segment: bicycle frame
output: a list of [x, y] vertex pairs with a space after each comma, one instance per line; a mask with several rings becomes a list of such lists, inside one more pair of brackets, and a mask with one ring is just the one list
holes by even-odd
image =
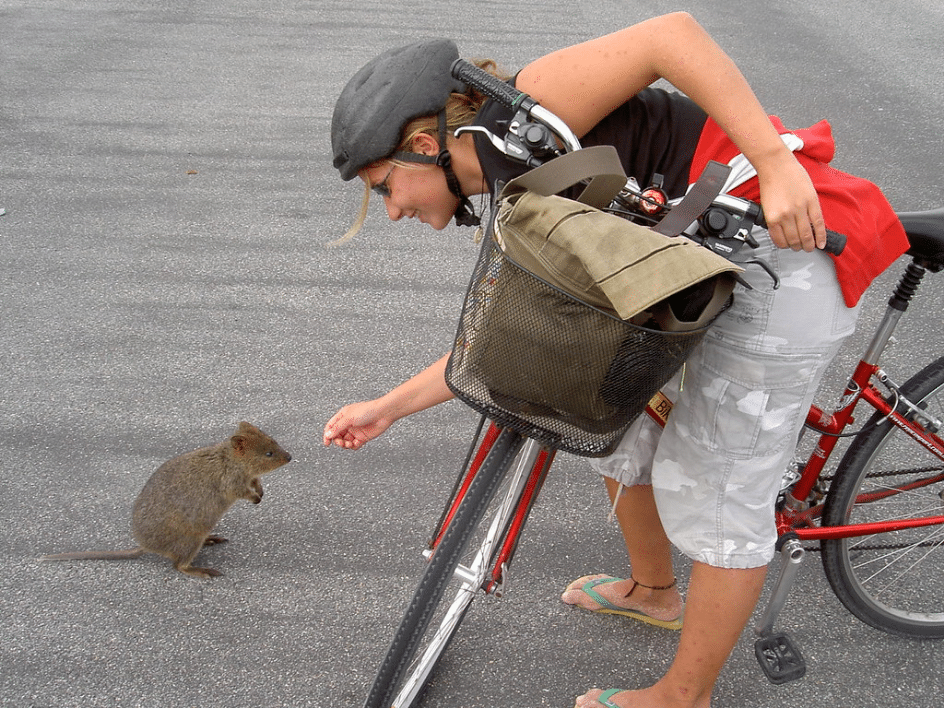
[[[814, 404], [806, 417], [807, 426], [822, 436], [805, 464], [800, 478], [787, 495], [785, 507], [777, 512], [777, 526], [780, 536], [791, 531], [801, 540], [818, 540], [847, 538], [897, 530], [944, 524], [944, 515], [835, 527], [813, 525], [822, 509], [822, 504], [810, 506], [804, 501], [810, 498], [826, 464], [846, 427], [854, 421], [853, 412], [859, 402], [863, 401], [889, 421], [944, 461], [944, 440], [924, 430], [897, 411], [897, 397], [891, 405], [871, 381], [873, 376], [885, 378], [878, 366], [861, 360], [844, 393], [842, 407], [832, 414], [828, 414]], [[921, 481], [921, 486], [926, 486], [944, 479], [944, 474]], [[889, 490], [875, 499], [912, 489], [918, 486]]]

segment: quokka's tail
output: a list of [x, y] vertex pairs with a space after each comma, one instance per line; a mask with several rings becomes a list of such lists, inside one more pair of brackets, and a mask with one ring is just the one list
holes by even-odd
[[44, 561], [88, 560], [122, 560], [135, 559], [140, 557], [146, 552], [144, 548], [139, 547], [133, 549], [113, 551], [95, 551], [73, 552], [42, 556], [37, 560]]

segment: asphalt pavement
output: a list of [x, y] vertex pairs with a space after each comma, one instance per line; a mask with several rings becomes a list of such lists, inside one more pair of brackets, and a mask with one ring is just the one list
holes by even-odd
[[[692, 11], [737, 61], [769, 111], [800, 127], [829, 117], [839, 146], [835, 165], [878, 182], [898, 210], [917, 210], [944, 205], [940, 117], [944, 112], [944, 6], [931, 1], [651, 2], [528, 0], [518, 3], [348, 0], [199, 2], [123, 0], [0, 0], [0, 600], [0, 706], [15, 708], [155, 707], [250, 708], [359, 706], [421, 567], [420, 547], [450, 486], [476, 415], [455, 401], [404, 421], [357, 454], [321, 447], [321, 427], [341, 404], [382, 393], [447, 351], [476, 251], [469, 230], [389, 222], [375, 203], [363, 233], [342, 248], [326, 248], [354, 219], [361, 190], [340, 181], [330, 164], [328, 131], [333, 102], [351, 73], [382, 49], [432, 35], [455, 37], [465, 57], [490, 56], [512, 69], [543, 53], [678, 7]], [[582, 459], [562, 456], [532, 517], [505, 600], [475, 605], [428, 696], [427, 706], [569, 706], [588, 687], [642, 686], [662, 675], [677, 641], [670, 632], [571, 611], [557, 600], [566, 583], [586, 572], [626, 572], [618, 529], [608, 524], [601, 486]], [[808, 676], [779, 688], [768, 683], [756, 666], [749, 631], [722, 672], [713, 703], [716, 708], [798, 706], [913, 708], [939, 704], [944, 644], [890, 637], [853, 619], [833, 596], [812, 553], [780, 621], [806, 653]], [[257, 424], [293, 453], [295, 460], [266, 478], [263, 504], [237, 503], [219, 525], [231, 542], [202, 552], [201, 560], [226, 574], [211, 581], [186, 578], [157, 556], [122, 562], [39, 563], [42, 553], [130, 547], [129, 509], [144, 481], [161, 462], [181, 452], [223, 440], [242, 419]], [[944, 289], [937, 282], [924, 293], [890, 360], [908, 372], [941, 350]], [[887, 276], [867, 294], [863, 331], [886, 298]], [[836, 365], [848, 367], [862, 333]], [[689, 564], [678, 560], [683, 587]]]

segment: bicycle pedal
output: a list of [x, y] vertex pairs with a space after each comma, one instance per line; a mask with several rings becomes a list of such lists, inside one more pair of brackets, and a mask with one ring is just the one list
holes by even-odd
[[762, 637], [755, 642], [755, 655], [762, 669], [770, 682], [777, 685], [801, 678], [806, 674], [806, 664], [800, 652], [789, 636], [784, 633], [776, 633]]

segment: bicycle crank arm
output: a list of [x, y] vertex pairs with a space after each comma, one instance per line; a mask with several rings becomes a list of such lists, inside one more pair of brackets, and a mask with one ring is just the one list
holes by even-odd
[[801, 563], [805, 555], [805, 551], [797, 538], [791, 537], [785, 540], [780, 548], [781, 560], [780, 573], [773, 589], [763, 616], [755, 628], [755, 633], [759, 636], [763, 637], [771, 634], [776, 620], [783, 608], [794, 583]]
[[781, 557], [780, 573], [763, 616], [755, 629], [755, 633], [760, 637], [755, 643], [755, 655], [761, 668], [771, 683], [780, 684], [801, 678], [806, 672], [806, 664], [799, 650], [788, 635], [782, 632], [773, 632], [773, 626], [785, 604], [797, 576], [805, 551], [799, 541], [793, 537], [785, 539], [780, 549]]

